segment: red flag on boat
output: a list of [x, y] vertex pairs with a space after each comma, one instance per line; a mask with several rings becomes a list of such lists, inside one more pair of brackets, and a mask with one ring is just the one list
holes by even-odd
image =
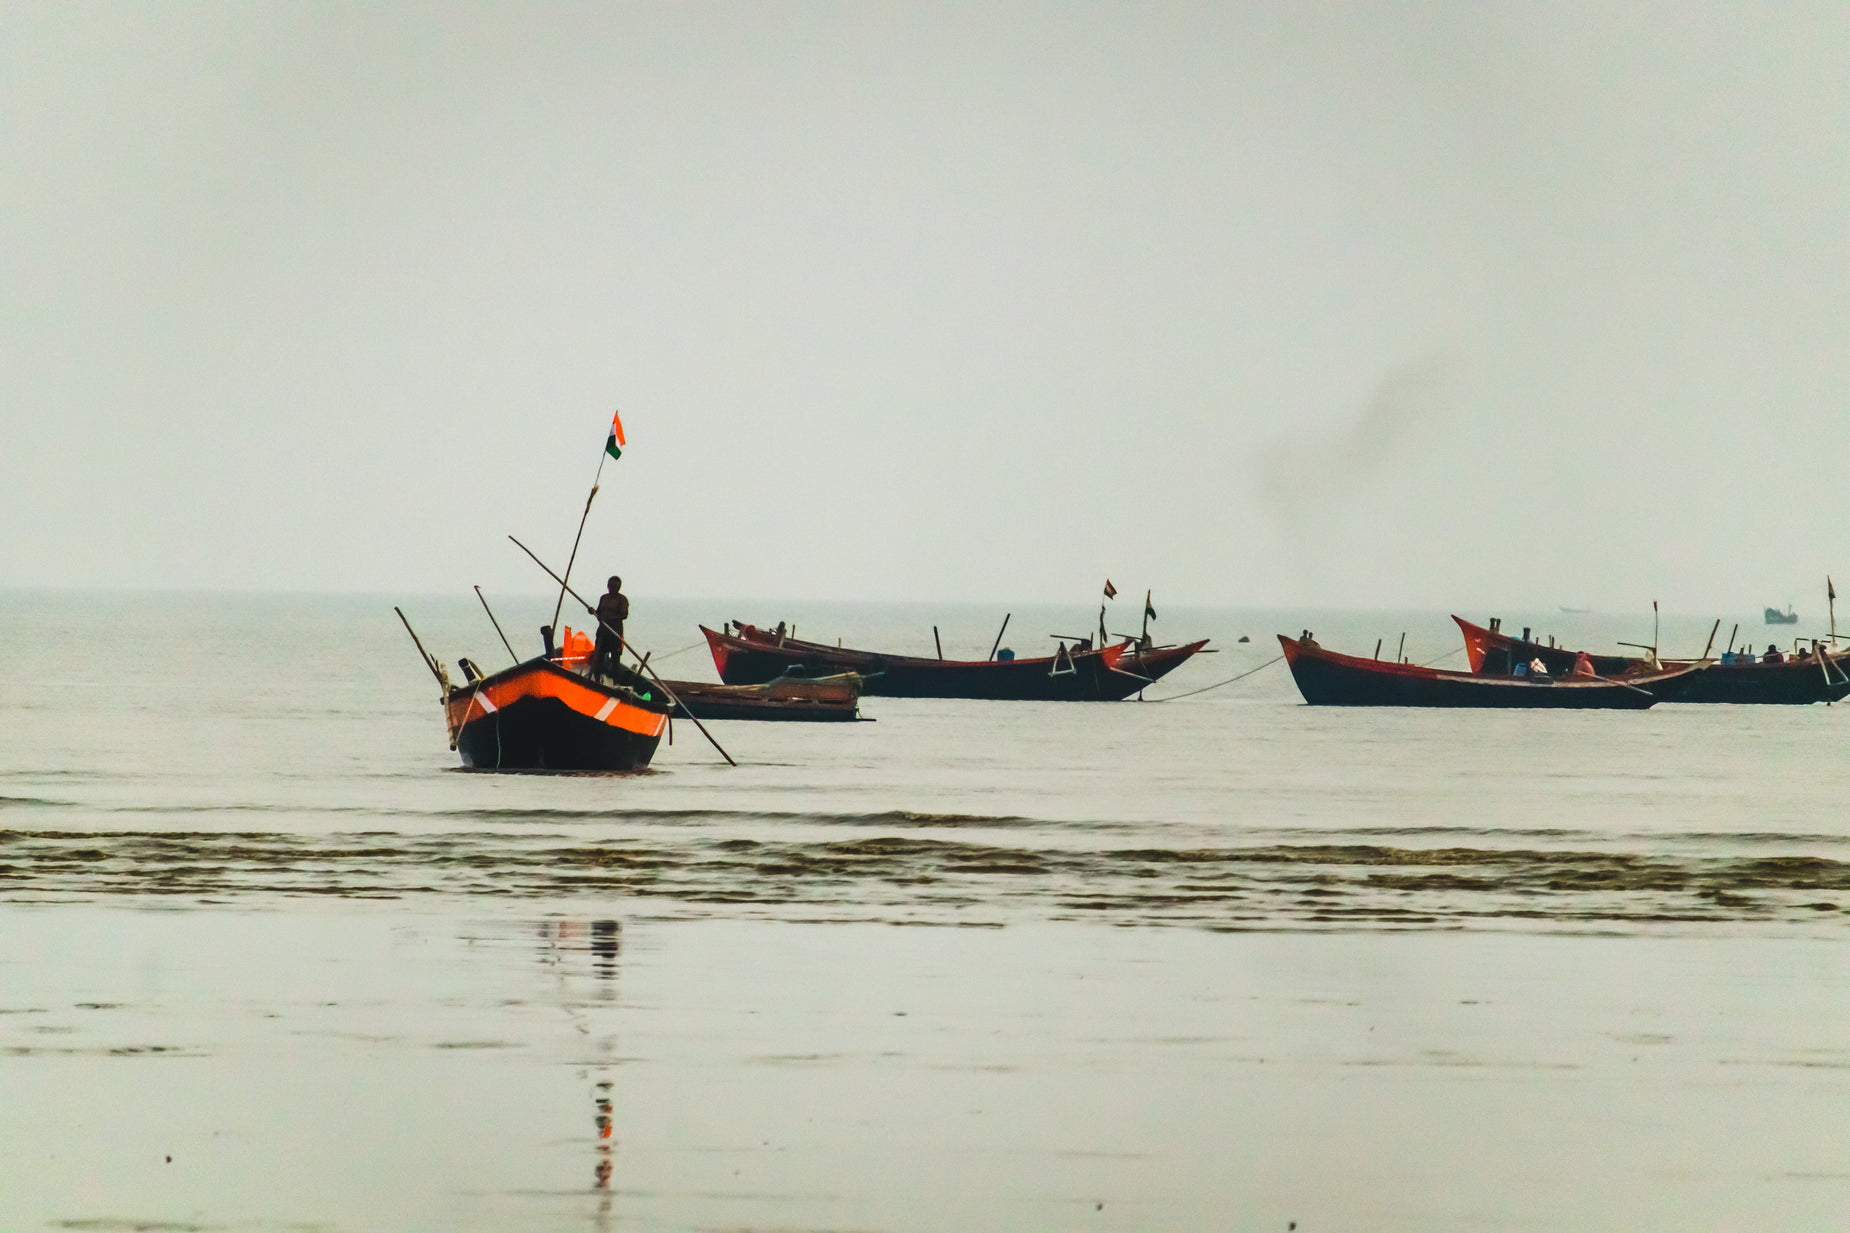
[[1149, 620], [1153, 620], [1157, 619], [1157, 614], [1153, 607], [1151, 599], [1151, 592], [1146, 590], [1145, 618]]
[[622, 447], [626, 444], [624, 431], [618, 414], [613, 411], [613, 417], [610, 427], [606, 445], [606, 453], [613, 459], [620, 459]]
[[1108, 599], [1116, 598], [1117, 590], [1108, 578], [1104, 585], [1103, 594]]

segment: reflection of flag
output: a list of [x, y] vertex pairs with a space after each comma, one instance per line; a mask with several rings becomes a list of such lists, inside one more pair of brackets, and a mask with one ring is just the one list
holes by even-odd
[[1118, 591], [1108, 578], [1104, 585], [1103, 594], [1108, 599], [1114, 598]]
[[621, 457], [621, 447], [626, 444], [624, 431], [617, 413], [613, 412], [613, 416], [606, 445], [606, 452], [613, 460]]
[[1151, 592], [1146, 590], [1146, 601], [1144, 614], [1146, 619], [1151, 620], [1157, 619], [1157, 615], [1152, 605], [1151, 598]]

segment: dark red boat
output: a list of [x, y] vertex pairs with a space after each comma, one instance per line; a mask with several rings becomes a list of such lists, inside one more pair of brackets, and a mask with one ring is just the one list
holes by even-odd
[[724, 633], [702, 626], [722, 682], [729, 684], [760, 684], [785, 675], [857, 673], [864, 677], [863, 694], [871, 696], [1063, 701], [1119, 700], [1141, 690], [1204, 648], [1206, 639], [1180, 646], [1140, 648], [1132, 641], [1099, 648], [1061, 649], [1052, 657], [958, 661], [877, 653], [807, 642], [737, 621]]
[[[1850, 651], [1833, 653], [1821, 648], [1816, 655], [1777, 662], [1707, 662], [1700, 672], [1666, 681], [1662, 686], [1639, 681], [1665, 701], [1697, 703], [1769, 704], [1804, 704], [1836, 701], [1850, 695]], [[1496, 627], [1484, 628], [1453, 615], [1463, 635], [1473, 672], [1495, 676], [1509, 673], [1513, 664], [1541, 661], [1553, 674], [1570, 672], [1579, 652], [1510, 636]], [[1622, 679], [1646, 678], [1654, 671], [1649, 660], [1642, 657], [1588, 654], [1593, 670], [1601, 676]], [[1696, 666], [1700, 661], [1659, 661], [1663, 673]]]
[[1636, 683], [1569, 677], [1490, 676], [1345, 655], [1321, 648], [1308, 633], [1298, 639], [1278, 636], [1292, 674], [1307, 704], [1318, 705], [1482, 708], [1578, 708], [1647, 709], [1659, 700], [1656, 694]]
[[445, 691], [444, 708], [452, 743], [467, 769], [637, 772], [647, 768], [668, 721], [670, 705], [660, 688], [626, 670], [614, 685], [576, 672], [543, 656]]

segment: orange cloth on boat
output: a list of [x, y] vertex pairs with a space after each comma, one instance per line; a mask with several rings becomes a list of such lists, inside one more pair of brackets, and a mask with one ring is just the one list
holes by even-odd
[[594, 650], [594, 640], [585, 632], [565, 627], [560, 645], [561, 658], [568, 661], [589, 659]]

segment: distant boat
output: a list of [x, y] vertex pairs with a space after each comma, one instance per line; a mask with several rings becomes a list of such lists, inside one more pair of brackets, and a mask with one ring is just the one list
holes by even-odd
[[1322, 705], [1472, 708], [1585, 708], [1646, 709], [1660, 700], [1651, 687], [1700, 672], [1691, 668], [1626, 682], [1567, 676], [1494, 676], [1443, 670], [1411, 664], [1350, 656], [1323, 649], [1307, 634], [1300, 639], [1278, 636], [1292, 674], [1307, 704]]
[[864, 682], [858, 674], [849, 673], [816, 678], [780, 677], [760, 685], [733, 685], [683, 681], [665, 682], [679, 704], [674, 715], [717, 720], [760, 720], [826, 722], [852, 722], [858, 718], [858, 701]]
[[[1654, 670], [1649, 660], [1634, 656], [1588, 654], [1593, 671], [1601, 676], [1633, 681], [1659, 692], [1663, 701], [1694, 703], [1769, 704], [1804, 704], [1839, 701], [1850, 694], [1850, 652], [1831, 652], [1821, 647], [1818, 653], [1801, 660], [1792, 656], [1770, 663], [1760, 658], [1749, 664], [1731, 653], [1666, 691], [1636, 678]], [[1454, 615], [1465, 641], [1472, 671], [1501, 676], [1513, 665], [1538, 659], [1554, 674], [1570, 672], [1579, 652], [1570, 649], [1543, 645], [1474, 624]], [[1693, 660], [1661, 660], [1657, 667], [1672, 672], [1697, 665]]]
[[786, 675], [856, 673], [864, 677], [862, 693], [867, 696], [1063, 701], [1119, 700], [1142, 689], [1200, 651], [1206, 639], [1176, 647], [1139, 648], [1134, 640], [1093, 649], [1082, 642], [1070, 649], [1063, 642], [1054, 656], [1027, 659], [999, 658], [981, 661], [956, 661], [856, 650], [801, 640], [734, 620], [730, 625], [737, 635], [702, 627], [721, 679], [728, 684], [760, 684]]
[[1566, 614], [1590, 614], [1593, 610], [1589, 607], [1581, 607], [1559, 606], [1559, 612]]
[[1769, 607], [1764, 610], [1765, 624], [1770, 625], [1787, 625], [1796, 624], [1800, 619], [1789, 603], [1787, 610], [1783, 613], [1778, 609]]

